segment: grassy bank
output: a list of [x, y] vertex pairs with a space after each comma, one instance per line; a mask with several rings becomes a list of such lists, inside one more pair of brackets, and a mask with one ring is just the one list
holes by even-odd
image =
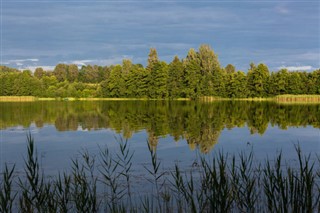
[[320, 103], [320, 95], [280, 95], [273, 98], [273, 99], [278, 102], [283, 103]]
[[201, 97], [200, 100], [203, 101], [207, 102], [216, 101], [234, 101], [232, 100], [239, 101], [274, 101], [280, 103], [320, 103], [320, 95], [277, 95], [279, 96], [263, 98], [264, 97], [259, 97], [239, 98], [225, 98], [210, 96]]
[[296, 147], [297, 157], [297, 165], [293, 168], [284, 162], [280, 153], [275, 159], [268, 160], [263, 164], [257, 164], [252, 152], [246, 155], [242, 152], [237, 156], [230, 156], [221, 153], [210, 161], [203, 158], [199, 159], [199, 163], [190, 171], [186, 171], [177, 165], [169, 170], [162, 170], [162, 165], [157, 156], [157, 152], [149, 147], [150, 163], [142, 167], [147, 175], [143, 181], [144, 188], [149, 182], [153, 190], [147, 190], [143, 195], [135, 193], [134, 177], [132, 173], [132, 160], [133, 153], [129, 148], [128, 142], [119, 139], [119, 151], [113, 154], [106, 148], [101, 148], [98, 156], [89, 155], [88, 151], [83, 151], [80, 158], [72, 160], [72, 167], [68, 173], [60, 174], [56, 177], [47, 178], [41, 171], [33, 138], [29, 134], [28, 139], [27, 155], [25, 161], [24, 175], [16, 176], [14, 167], [9, 169], [6, 165], [2, 175], [0, 193], [0, 212], [9, 212], [13, 211], [26, 212], [320, 212], [320, 168], [315, 166], [316, 162], [310, 160], [310, 156], [303, 156], [299, 147]]
[[[138, 101], [158, 100], [170, 100], [168, 99], [159, 99], [139, 98], [77, 98], [73, 97], [59, 98], [37, 97], [31, 96], [0, 96], [0, 102], [21, 102], [40, 101], [87, 101], [133, 101], [137, 100]], [[182, 101], [186, 101], [191, 99], [187, 98], [175, 98], [177, 99], [173, 99], [173, 100]]]
[[28, 102], [37, 100], [37, 98], [33, 96], [0, 96], [0, 102]]
[[225, 98], [214, 96], [206, 96], [198, 98], [202, 101], [208, 102], [215, 101], [272, 101], [275, 99], [271, 98], [256, 97], [240, 98]]

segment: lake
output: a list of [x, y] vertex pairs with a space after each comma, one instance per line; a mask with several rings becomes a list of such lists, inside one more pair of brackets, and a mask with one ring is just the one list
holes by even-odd
[[220, 152], [235, 153], [253, 151], [256, 159], [263, 161], [269, 156], [270, 159], [281, 151], [288, 162], [295, 162], [296, 154], [294, 145], [299, 144], [305, 154], [311, 154], [313, 158], [320, 153], [320, 104], [281, 104], [270, 102], [228, 101], [212, 102], [173, 101], [41, 101], [37, 102], [0, 102], [1, 146], [1, 167], [5, 163], [16, 164], [17, 172], [22, 171], [26, 150], [26, 136], [30, 131], [35, 140], [41, 167], [48, 175], [55, 175], [59, 171], [67, 171], [71, 166], [71, 160], [77, 157], [81, 151], [88, 150], [91, 154], [96, 155], [101, 147], [107, 146], [112, 152], [118, 152], [120, 140], [127, 140], [134, 155], [133, 159], [135, 172], [144, 171], [144, 166], [150, 162], [150, 155], [148, 149], [148, 142], [152, 149], [157, 150], [162, 169], [167, 170], [177, 164], [186, 169], [191, 168], [194, 163], [199, 160], [199, 156], [213, 156]]

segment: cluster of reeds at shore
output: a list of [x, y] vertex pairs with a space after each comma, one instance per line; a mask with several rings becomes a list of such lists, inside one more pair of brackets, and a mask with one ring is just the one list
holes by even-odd
[[319, 103], [320, 101], [320, 95], [279, 95], [275, 97], [274, 96], [274, 100], [281, 103]]
[[0, 187], [0, 212], [10, 212], [14, 211], [25, 212], [320, 212], [320, 168], [315, 166], [320, 163], [320, 159], [311, 161], [310, 155], [304, 156], [297, 145], [296, 148], [298, 164], [294, 167], [287, 165], [280, 153], [275, 159], [259, 164], [254, 160], [253, 151], [248, 154], [241, 153], [237, 156], [230, 156], [226, 154], [220, 153], [211, 160], [202, 157], [192, 171], [185, 171], [177, 165], [169, 171], [163, 171], [156, 151], [149, 147], [151, 163], [143, 167], [149, 178], [144, 181], [150, 183], [152, 190], [139, 195], [135, 191], [134, 181], [132, 179], [132, 158], [134, 153], [129, 149], [129, 142], [119, 139], [119, 152], [112, 152], [107, 148], [101, 148], [98, 156], [90, 155], [87, 150], [82, 152], [82, 158], [72, 160], [72, 167], [69, 173], [60, 174], [55, 178], [48, 178], [41, 171], [33, 137], [28, 135], [27, 140], [28, 144], [24, 170], [24, 176], [17, 177], [14, 166], [10, 169], [6, 164], [2, 174]]

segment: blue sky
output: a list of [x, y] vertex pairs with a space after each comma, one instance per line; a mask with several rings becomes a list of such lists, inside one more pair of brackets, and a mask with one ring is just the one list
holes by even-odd
[[320, 67], [320, 1], [314, 1], [146, 1], [52, 1], [2, 0], [1, 45], [2, 64], [13, 67], [34, 69], [39, 66], [49, 69], [59, 63], [75, 63], [79, 65], [91, 64], [106, 65], [121, 63], [124, 58], [132, 59], [134, 63], [141, 63], [145, 65], [150, 47], [155, 47], [161, 60], [169, 63], [176, 54], [181, 58], [185, 57], [190, 48], [198, 48], [200, 44], [210, 44], [219, 58], [221, 65], [225, 66], [229, 63], [234, 64], [237, 70], [247, 71], [250, 62], [267, 64], [270, 70], [277, 70], [282, 67], [286, 67], [292, 70], [313, 70]]

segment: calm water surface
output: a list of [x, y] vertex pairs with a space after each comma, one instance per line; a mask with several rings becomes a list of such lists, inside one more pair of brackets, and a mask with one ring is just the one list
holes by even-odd
[[49, 175], [55, 175], [59, 171], [67, 171], [71, 166], [71, 159], [79, 156], [79, 152], [85, 149], [94, 155], [98, 155], [99, 147], [106, 146], [115, 153], [119, 149], [119, 138], [127, 139], [134, 154], [134, 171], [138, 173], [145, 172], [144, 166], [148, 166], [150, 161], [147, 143], [157, 151], [163, 170], [170, 170], [176, 163], [187, 170], [202, 154], [209, 158], [220, 152], [236, 153], [253, 149], [256, 159], [263, 162], [267, 157], [271, 158], [282, 150], [284, 158], [294, 165], [296, 154], [294, 150], [294, 145], [299, 143], [304, 153], [311, 154], [314, 159], [320, 154], [320, 104], [302, 105], [283, 105], [270, 102], [226, 102], [202, 103], [178, 101], [92, 101], [72, 102], [64, 101], [54, 102], [5, 103], [0, 103], [0, 112], [1, 136], [0, 140], [1, 168], [5, 163], [16, 164], [17, 170], [22, 172], [23, 163], [26, 152], [26, 135], [30, 131], [35, 139], [36, 144], [42, 169]]

